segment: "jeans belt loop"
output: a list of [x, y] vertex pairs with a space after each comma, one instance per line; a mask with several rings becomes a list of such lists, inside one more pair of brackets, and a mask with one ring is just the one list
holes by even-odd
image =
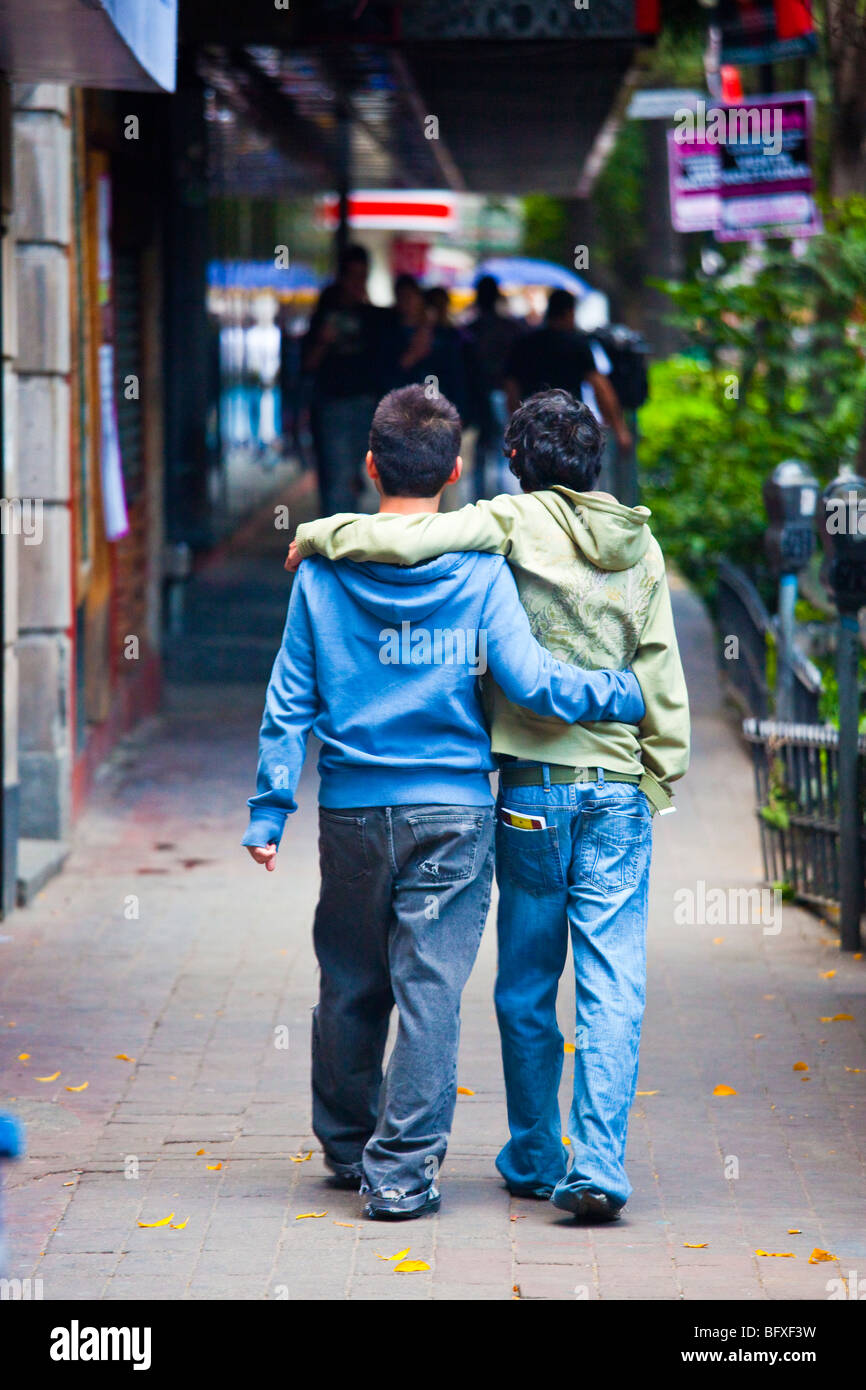
[[543, 788], [546, 794], [551, 792], [551, 784], [550, 769], [549, 765], [545, 764], [543, 766]]
[[599, 787], [603, 786], [605, 781], [604, 772], [603, 768], [599, 766], [597, 769], [597, 784]]

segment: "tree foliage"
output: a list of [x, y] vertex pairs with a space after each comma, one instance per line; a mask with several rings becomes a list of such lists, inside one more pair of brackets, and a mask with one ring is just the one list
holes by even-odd
[[715, 557], [722, 554], [753, 570], [765, 524], [761, 487], [765, 476], [785, 457], [799, 457], [825, 482], [844, 464], [864, 468], [864, 406], [866, 402], [866, 198], [850, 198], [829, 208], [825, 233], [808, 241], [801, 255], [793, 255], [788, 243], [771, 243], [762, 253], [738, 248], [719, 275], [700, 274], [684, 284], [664, 286], [692, 355], [653, 366], [650, 398], [640, 416], [643, 499], [654, 509], [661, 542], [707, 594], [712, 591]]

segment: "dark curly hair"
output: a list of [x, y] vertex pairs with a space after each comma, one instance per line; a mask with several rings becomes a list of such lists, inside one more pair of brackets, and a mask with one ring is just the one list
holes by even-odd
[[577, 491], [587, 491], [593, 488], [599, 476], [605, 433], [588, 406], [563, 389], [539, 391], [527, 398], [513, 414], [506, 428], [504, 454], [523, 491], [527, 493], [562, 485]]

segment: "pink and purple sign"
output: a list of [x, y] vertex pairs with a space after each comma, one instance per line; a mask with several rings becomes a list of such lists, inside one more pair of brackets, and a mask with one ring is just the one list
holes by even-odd
[[812, 97], [806, 92], [750, 99], [736, 105], [710, 105], [700, 101], [696, 109], [677, 113], [677, 127], [668, 133], [670, 195], [672, 224], [680, 232], [713, 230], [718, 241], [752, 240], [761, 237], [804, 237], [821, 231], [822, 223], [814, 197], [811, 167]]
[[747, 240], [754, 236], [795, 238], [813, 235], [822, 230], [821, 217], [814, 198], [811, 159], [813, 99], [807, 92], [751, 101], [747, 110], [758, 108], [761, 114], [756, 133], [756, 122], [728, 122], [727, 137], [720, 149], [720, 217], [716, 235], [718, 241]]

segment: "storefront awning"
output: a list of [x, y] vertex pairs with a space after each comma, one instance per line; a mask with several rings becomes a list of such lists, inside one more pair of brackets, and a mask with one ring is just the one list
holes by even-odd
[[0, 8], [0, 67], [11, 79], [26, 82], [58, 82], [84, 86], [150, 91], [174, 91], [175, 83], [177, 32], [177, 0], [4, 0]]

